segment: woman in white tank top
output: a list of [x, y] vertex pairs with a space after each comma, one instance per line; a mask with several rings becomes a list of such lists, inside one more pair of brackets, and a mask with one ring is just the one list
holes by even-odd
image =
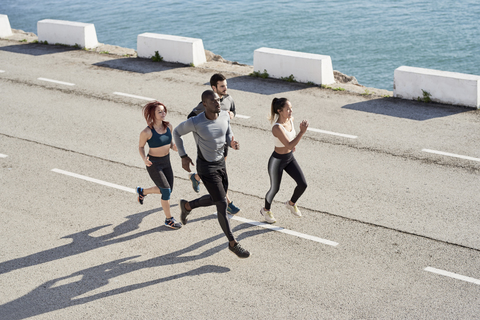
[[270, 188], [265, 197], [265, 206], [259, 211], [265, 218], [266, 222], [271, 223], [277, 222], [270, 209], [274, 197], [279, 190], [282, 177], [284, 170], [288, 174], [296, 181], [297, 185], [290, 200], [285, 203], [286, 207], [296, 216], [302, 216], [296, 205], [297, 201], [306, 189], [307, 185], [304, 175], [293, 154], [297, 145], [308, 128], [308, 122], [304, 119], [300, 125], [300, 133], [297, 135], [294, 127], [292, 114], [293, 114], [291, 103], [285, 98], [274, 98], [271, 107], [271, 114], [270, 118], [271, 122], [276, 121], [272, 128], [272, 133], [274, 137], [274, 141], [275, 149], [270, 158], [268, 164], [268, 170], [270, 178]]

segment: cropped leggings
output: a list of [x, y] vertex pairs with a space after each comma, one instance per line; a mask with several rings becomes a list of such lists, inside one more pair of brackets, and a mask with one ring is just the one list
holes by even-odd
[[165, 156], [161, 157], [157, 157], [148, 155], [149, 159], [152, 163], [151, 167], [146, 167], [149, 174], [155, 185], [159, 188], [162, 195], [162, 200], [170, 200], [170, 195], [173, 189], [174, 176], [170, 161], [169, 154]]
[[279, 154], [274, 151], [271, 156], [268, 163], [268, 171], [270, 178], [270, 188], [265, 197], [265, 209], [270, 210], [272, 201], [279, 190], [282, 177], [284, 171], [294, 179], [297, 185], [290, 200], [294, 203], [296, 203], [307, 187], [306, 181], [302, 171], [295, 158], [292, 152], [285, 154]]

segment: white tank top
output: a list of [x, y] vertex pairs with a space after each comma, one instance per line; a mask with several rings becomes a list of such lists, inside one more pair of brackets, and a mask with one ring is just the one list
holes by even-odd
[[[292, 119], [290, 121], [292, 129], [290, 132], [286, 130], [284, 126], [283, 125], [279, 123], [275, 123], [274, 126], [277, 125], [278, 125], [282, 128], [285, 133], [287, 137], [288, 141], [292, 141], [295, 137], [296, 136], [296, 132], [294, 127]], [[285, 146], [275, 135], [274, 137], [274, 141], [275, 147], [285, 147]]]

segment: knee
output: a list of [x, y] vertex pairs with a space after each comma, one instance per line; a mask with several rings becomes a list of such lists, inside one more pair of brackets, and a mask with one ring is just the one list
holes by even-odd
[[169, 188], [159, 188], [162, 195], [161, 199], [166, 201], [169, 200], [170, 200], [171, 193], [171, 189]]

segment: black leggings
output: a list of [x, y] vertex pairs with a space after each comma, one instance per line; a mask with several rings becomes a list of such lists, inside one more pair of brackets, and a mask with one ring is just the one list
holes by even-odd
[[197, 165], [198, 173], [203, 183], [209, 194], [189, 202], [191, 209], [215, 205], [217, 209], [217, 215], [218, 221], [224, 233], [229, 241], [233, 241], [234, 237], [231, 230], [227, 216], [227, 208], [228, 204], [226, 198], [226, 193], [228, 189], [228, 178], [226, 170], [223, 163], [223, 169], [222, 167], [214, 169], [203, 169], [201, 164], [197, 159]]
[[278, 193], [284, 169], [296, 182], [297, 185], [290, 200], [294, 203], [296, 203], [307, 187], [306, 181], [302, 171], [295, 158], [292, 152], [285, 154], [279, 154], [273, 151], [268, 163], [268, 171], [270, 178], [270, 188], [265, 197], [265, 209], [270, 210], [274, 197]]
[[173, 188], [174, 177], [173, 172], [170, 161], [169, 154], [165, 156], [161, 157], [157, 157], [148, 155], [149, 159], [152, 163], [151, 167], [146, 167], [149, 174], [151, 178], [155, 184], [160, 190], [162, 195], [162, 200], [169, 200], [169, 196]]

